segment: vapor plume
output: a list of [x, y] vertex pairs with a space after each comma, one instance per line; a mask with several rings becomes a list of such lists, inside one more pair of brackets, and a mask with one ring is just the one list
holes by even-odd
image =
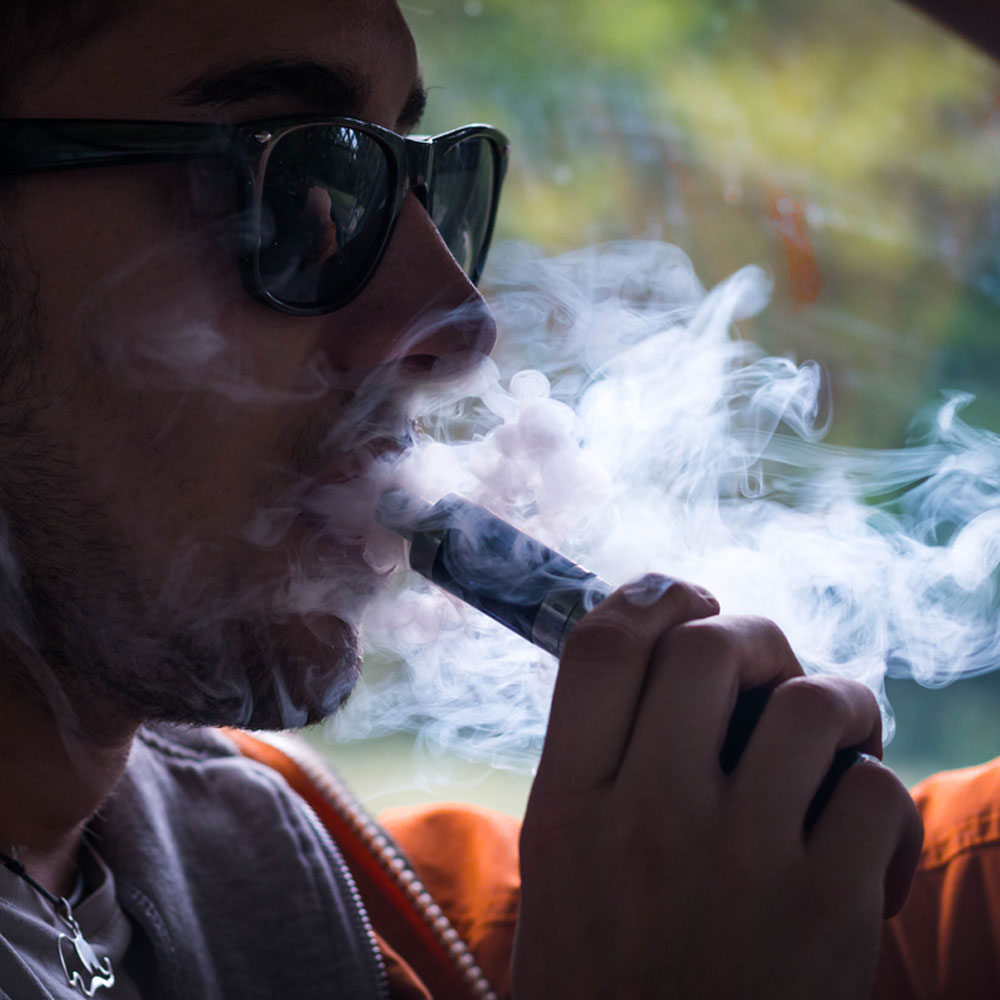
[[[781, 625], [807, 670], [850, 675], [879, 695], [887, 739], [894, 725], [884, 691], [885, 676], [905, 676], [933, 686], [994, 668], [999, 658], [997, 568], [1000, 559], [1000, 441], [960, 419], [967, 397], [952, 395], [922, 416], [911, 447], [883, 452], [822, 444], [831, 414], [820, 365], [769, 356], [739, 336], [733, 325], [765, 308], [771, 290], [764, 272], [748, 267], [706, 293], [682, 251], [659, 242], [610, 244], [548, 260], [519, 245], [500, 248], [493, 261], [492, 305], [503, 333], [497, 367], [474, 396], [423, 418], [423, 434], [389, 478], [431, 500], [455, 491], [495, 512], [616, 585], [653, 570], [696, 581], [714, 591], [726, 612], [764, 614]], [[556, 665], [551, 658], [407, 572], [401, 572], [368, 610], [366, 636], [369, 654], [363, 682], [330, 727], [338, 739], [413, 728], [429, 746], [452, 749], [505, 766], [531, 768], [543, 738]], [[507, 356], [519, 359], [520, 371], [502, 371]]]

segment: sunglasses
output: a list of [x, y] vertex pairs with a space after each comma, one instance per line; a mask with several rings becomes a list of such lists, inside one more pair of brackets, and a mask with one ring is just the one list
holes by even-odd
[[293, 315], [318, 315], [340, 309], [358, 295], [374, 274], [388, 246], [408, 190], [416, 193], [452, 255], [474, 283], [481, 275], [492, 235], [509, 146], [501, 131], [486, 125], [470, 125], [435, 136], [403, 137], [378, 125], [353, 119], [297, 117], [234, 126], [188, 123], [69, 119], [0, 119], [0, 177], [80, 167], [188, 161], [202, 166], [198, 174], [219, 178], [221, 164], [227, 184], [234, 184], [241, 278], [248, 293], [268, 306]]

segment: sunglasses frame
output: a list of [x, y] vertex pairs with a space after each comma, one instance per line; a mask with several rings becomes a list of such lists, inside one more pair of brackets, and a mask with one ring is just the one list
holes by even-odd
[[[239, 267], [244, 288], [253, 298], [283, 313], [304, 316], [322, 315], [343, 307], [360, 293], [373, 276], [391, 240], [407, 192], [412, 189], [433, 219], [435, 163], [457, 144], [472, 138], [486, 138], [494, 163], [494, 183], [482, 247], [468, 272], [471, 282], [478, 282], [492, 238], [500, 193], [507, 166], [509, 143], [504, 133], [487, 124], [471, 124], [434, 136], [402, 136], [379, 125], [348, 117], [324, 116], [298, 116], [267, 119], [236, 125], [134, 120], [68, 119], [0, 119], [0, 178], [77, 168], [179, 162], [212, 155], [228, 161], [236, 168], [238, 207], [241, 222]], [[284, 135], [307, 126], [321, 126], [350, 129], [373, 139], [385, 153], [390, 176], [388, 223], [367, 267], [351, 288], [327, 303], [301, 307], [283, 301], [264, 288], [260, 273], [264, 173], [269, 157]]]

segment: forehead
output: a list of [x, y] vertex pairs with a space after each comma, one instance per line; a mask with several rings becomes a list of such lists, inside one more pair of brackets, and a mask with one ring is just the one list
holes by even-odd
[[[220, 118], [219, 108], [195, 108], [178, 96], [194, 80], [264, 62], [313, 63], [339, 70], [364, 83], [366, 97], [364, 116], [391, 126], [418, 77], [414, 41], [394, 0], [133, 0], [128, 13], [111, 28], [71, 53], [58, 54], [37, 66], [26, 80], [19, 112], [21, 116], [57, 117]], [[281, 113], [300, 110], [338, 110], [334, 109], [271, 106], [254, 110]]]

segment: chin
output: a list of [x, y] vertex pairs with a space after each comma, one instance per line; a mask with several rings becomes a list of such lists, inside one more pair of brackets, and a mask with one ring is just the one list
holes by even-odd
[[252, 730], [292, 729], [320, 722], [337, 712], [349, 698], [360, 676], [361, 653], [357, 632], [337, 619], [334, 623], [324, 623], [323, 636], [317, 636], [315, 621], [295, 629], [296, 633], [284, 647], [282, 662], [259, 661], [255, 670], [247, 672], [250, 688], [249, 714], [237, 724]]
[[155, 666], [146, 658], [147, 669], [112, 670], [103, 675], [103, 695], [135, 720], [267, 730], [293, 729], [318, 722], [335, 713], [349, 697], [360, 675], [360, 644], [356, 630], [339, 618], [310, 616], [262, 625], [259, 621], [230, 621], [223, 626], [172, 637], [167, 648], [157, 650]]

